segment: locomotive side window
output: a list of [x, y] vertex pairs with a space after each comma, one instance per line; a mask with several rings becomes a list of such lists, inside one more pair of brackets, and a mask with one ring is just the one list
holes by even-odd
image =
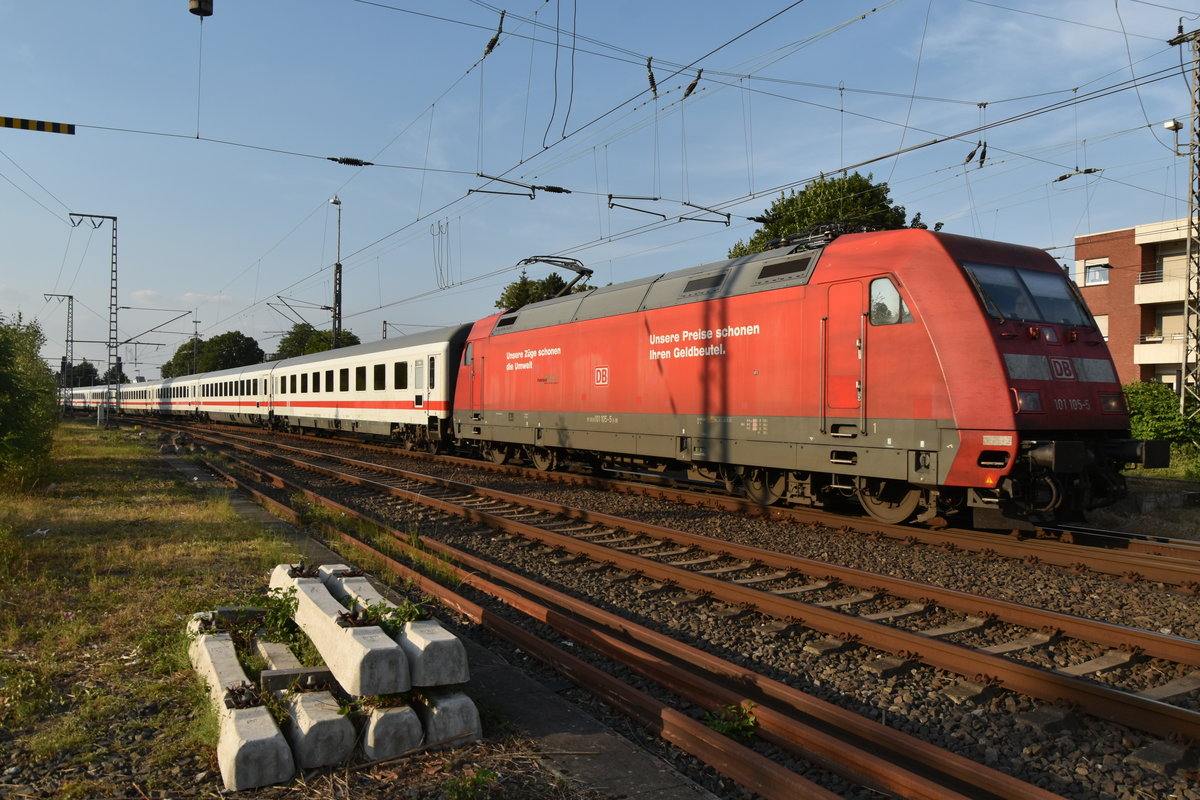
[[1002, 319], [1014, 319], [1027, 322], [1040, 322], [1091, 327], [1090, 316], [1062, 274], [1040, 272], [990, 264], [964, 263], [964, 268], [974, 284], [989, 315]]
[[469, 366], [473, 364], [473, 343], [468, 342], [464, 350], [462, 365]]
[[900, 295], [898, 290], [889, 278], [881, 278], [872, 281], [870, 285], [870, 321], [872, 325], [880, 326], [913, 322], [913, 317]]
[[394, 388], [400, 390], [408, 389], [408, 362], [394, 362]]

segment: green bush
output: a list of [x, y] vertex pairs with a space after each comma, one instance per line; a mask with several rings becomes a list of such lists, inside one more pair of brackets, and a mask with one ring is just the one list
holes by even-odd
[[0, 480], [18, 486], [32, 485], [43, 473], [48, 463], [48, 458], [58, 417], [56, 386], [52, 373], [41, 359], [40, 349], [46, 340], [36, 323], [25, 323], [19, 314], [12, 321], [0, 316]]
[[1134, 439], [1166, 440], [1175, 445], [1183, 445], [1200, 441], [1200, 417], [1185, 418], [1180, 412], [1179, 397], [1169, 385], [1157, 382], [1133, 382], [1123, 387], [1130, 415], [1131, 432]]

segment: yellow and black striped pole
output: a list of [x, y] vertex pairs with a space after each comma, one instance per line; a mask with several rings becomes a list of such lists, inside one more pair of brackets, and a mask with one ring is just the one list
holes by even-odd
[[75, 125], [71, 124], [5, 117], [0, 117], [0, 127], [71, 135], [75, 135]]

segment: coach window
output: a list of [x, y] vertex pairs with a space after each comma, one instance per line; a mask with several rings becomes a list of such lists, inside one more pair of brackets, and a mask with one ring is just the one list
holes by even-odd
[[349, 368], [342, 368], [339, 373], [340, 391], [345, 392], [349, 391]]
[[327, 392], [332, 392], [335, 390], [334, 381], [334, 374], [333, 370], [326, 370], [324, 384]]
[[429, 376], [428, 385], [431, 392], [435, 389], [435, 356], [429, 356]]
[[423, 360], [419, 359], [414, 362], [413, 386], [414, 390], [419, 391], [423, 390], [423, 386], [424, 364]]
[[408, 362], [394, 362], [394, 388], [398, 390], [404, 390], [408, 388]]
[[386, 390], [386, 364], [378, 364], [373, 366], [373, 390], [380, 391]]
[[364, 366], [355, 367], [355, 391], [366, 391], [367, 386], [366, 367]]
[[289, 387], [290, 393], [297, 393], [297, 375], [293, 374], [294, 375], [289, 376]]
[[308, 373], [304, 373], [300, 375], [300, 389], [301, 393], [308, 393]]
[[279, 377], [278, 392], [280, 394], [287, 394], [286, 383], [286, 377]]
[[320, 372], [312, 372], [312, 389], [315, 394], [321, 391]]
[[252, 380], [252, 394], [257, 396], [259, 393], [258, 385], [260, 380], [256, 378]]
[[870, 321], [872, 325], [880, 326], [913, 322], [912, 316], [897, 289], [890, 279], [882, 278], [870, 282]]

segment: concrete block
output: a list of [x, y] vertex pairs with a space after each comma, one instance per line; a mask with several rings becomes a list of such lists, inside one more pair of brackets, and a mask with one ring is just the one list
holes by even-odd
[[283, 732], [292, 748], [296, 762], [301, 769], [308, 769], [322, 767], [340, 763], [350, 755], [356, 740], [356, 732], [349, 718], [339, 713], [340, 707], [330, 692], [280, 693], [280, 699], [289, 714], [283, 725]]
[[[411, 686], [420, 687], [444, 686], [464, 683], [469, 680], [469, 670], [465, 648], [457, 637], [447, 631], [435, 619], [405, 623], [396, 640], [404, 651], [408, 661]], [[347, 605], [357, 608], [372, 606], [396, 607], [373, 587], [366, 578], [359, 576], [350, 577], [337, 574], [350, 569], [341, 563], [319, 566], [318, 572], [331, 594]]]
[[397, 707], [373, 709], [363, 720], [362, 748], [365, 756], [371, 760], [382, 760], [395, 757], [417, 749], [422, 745], [424, 734], [420, 718], [411, 706], [405, 705]]
[[409, 661], [411, 682], [414, 687], [433, 687], [466, 683], [469, 679], [469, 670], [465, 648], [458, 638], [443, 628], [439, 622], [433, 619], [406, 623], [398, 640]]
[[407, 659], [399, 645], [377, 626], [343, 627], [339, 623], [339, 615], [346, 611], [318, 578], [290, 578], [288, 564], [276, 566], [271, 576], [270, 585], [273, 589], [295, 588], [297, 603], [295, 621], [310, 639], [343, 689], [349, 694], [357, 696], [391, 694], [406, 691], [410, 688]]
[[226, 790], [237, 791], [290, 781], [295, 772], [293, 756], [283, 735], [265, 707], [228, 708], [225, 701], [227, 687], [240, 686], [248, 681], [238, 661], [232, 638], [226, 633], [205, 633], [212, 616], [206, 612], [192, 616], [187, 630], [193, 637], [188, 651], [193, 666], [205, 681], [218, 715], [220, 728], [217, 751], [218, 762]]
[[[341, 713], [339, 703], [329, 691], [300, 692], [296, 691], [276, 691], [275, 695], [289, 714], [282, 726], [283, 732], [293, 751], [295, 761], [302, 770], [338, 764], [350, 755], [356, 740], [356, 733], [350, 719]], [[285, 644], [256, 640], [256, 647], [271, 668], [277, 671], [302, 671], [300, 662]]]
[[425, 695], [423, 702], [418, 702], [415, 706], [425, 732], [425, 746], [429, 748], [440, 746], [459, 746], [480, 740], [482, 733], [480, 720], [477, 708], [471, 700], [462, 692], [430, 692]]

